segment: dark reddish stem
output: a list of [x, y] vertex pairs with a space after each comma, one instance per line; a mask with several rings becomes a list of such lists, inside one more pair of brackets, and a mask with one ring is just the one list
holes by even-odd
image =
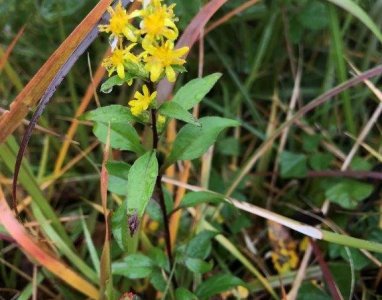
[[[169, 261], [170, 266], [170, 270], [172, 270], [174, 266], [174, 262], [172, 252], [169, 225], [169, 219], [167, 213], [165, 202], [164, 194], [162, 186], [162, 175], [160, 171], [156, 179], [156, 189], [158, 193], [159, 199], [159, 203], [161, 208], [163, 219], [165, 232], [165, 236], [166, 250]], [[157, 118], [157, 113], [156, 109], [151, 109], [151, 116], [153, 136], [153, 149], [157, 150], [158, 146], [159, 138], [156, 124]], [[174, 274], [172, 281], [175, 288], [177, 288], [177, 282]]]

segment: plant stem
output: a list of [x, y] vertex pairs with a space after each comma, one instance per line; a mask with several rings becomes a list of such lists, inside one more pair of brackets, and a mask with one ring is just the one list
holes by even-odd
[[[156, 189], [158, 193], [159, 198], [159, 202], [161, 209], [163, 218], [165, 233], [166, 250], [169, 261], [170, 266], [170, 270], [172, 270], [174, 266], [174, 259], [173, 261], [171, 242], [169, 226], [169, 220], [165, 204], [164, 194], [162, 186], [162, 175], [159, 171], [156, 181]], [[153, 149], [157, 150], [158, 146], [158, 135], [156, 123], [156, 113], [157, 113], [155, 109], [151, 109], [151, 116], [153, 135]], [[172, 281], [175, 288], [177, 288], [177, 284], [175, 276], [173, 276]]]

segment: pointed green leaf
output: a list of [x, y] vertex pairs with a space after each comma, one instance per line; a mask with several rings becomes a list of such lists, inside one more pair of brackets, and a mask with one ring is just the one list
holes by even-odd
[[155, 151], [149, 151], [136, 160], [129, 171], [127, 189], [127, 207], [128, 211], [136, 211], [140, 219], [143, 215], [147, 205], [153, 193], [158, 173], [158, 164]]
[[158, 110], [159, 113], [165, 116], [186, 122], [187, 123], [193, 124], [200, 127], [200, 123], [195, 119], [191, 113], [190, 113], [180, 105], [176, 103], [171, 101], [172, 102], [166, 102], [162, 104]]
[[222, 75], [221, 73], [214, 73], [203, 78], [199, 78], [192, 80], [178, 90], [174, 97], [172, 101], [182, 106], [184, 109], [189, 110], [203, 99], [216, 83]]
[[[127, 123], [111, 123], [110, 128], [110, 144], [111, 148], [122, 150], [127, 150], [132, 151], [138, 154], [144, 153], [144, 148], [140, 142], [140, 138], [133, 126], [126, 122]], [[94, 135], [103, 143], [105, 144], [107, 139], [108, 131], [108, 124], [97, 122], [94, 127], [93, 130]]]
[[234, 120], [218, 117], [206, 117], [200, 119], [201, 128], [194, 125], [188, 124], [180, 130], [174, 142], [172, 150], [164, 165], [168, 166], [178, 160], [191, 160], [199, 157], [206, 152], [211, 145], [215, 142], [220, 132], [226, 128], [240, 125], [240, 123]]
[[131, 113], [129, 108], [125, 106], [119, 105], [110, 105], [108, 106], [100, 107], [94, 110], [90, 111], [83, 115], [80, 119], [88, 120], [98, 122], [107, 123], [124, 123], [128, 122], [130, 123], [135, 121], [135, 119]]
[[112, 214], [112, 233], [119, 246], [126, 251], [128, 250], [128, 236], [130, 236], [130, 232], [128, 226], [128, 215], [135, 213], [141, 218], [152, 195], [155, 185], [156, 179], [158, 172], [158, 164], [155, 153], [154, 151], [149, 151], [136, 160], [129, 171], [127, 182], [127, 197], [116, 211]]

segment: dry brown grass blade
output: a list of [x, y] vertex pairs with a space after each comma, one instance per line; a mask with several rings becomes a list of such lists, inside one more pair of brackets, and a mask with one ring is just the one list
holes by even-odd
[[245, 10], [261, 1], [262, 0], [249, 0], [238, 7], [234, 9], [216, 21], [206, 28], [205, 34], [207, 34], [216, 28], [223, 24], [227, 22], [233, 17], [237, 15]]
[[9, 45], [4, 53], [0, 59], [0, 72], [3, 69], [7, 61], [15, 46], [23, 34], [25, 29], [25, 24], [19, 31], [15, 37], [12, 41], [10, 45]]
[[296, 121], [312, 110], [330, 100], [335, 96], [344, 91], [362, 82], [366, 79], [374, 77], [382, 73], [382, 65], [379, 65], [374, 68], [364, 72], [357, 76], [341, 84], [330, 90], [313, 100], [303, 107], [289, 120], [285, 122], [276, 130], [272, 136], [262, 143], [251, 156], [249, 160], [245, 164], [239, 173], [233, 181], [231, 185], [227, 190], [226, 195], [231, 195], [241, 181], [244, 177], [252, 168], [267, 149], [274, 141], [277, 138], [281, 135], [284, 129], [288, 127]]
[[107, 286], [110, 285], [112, 286], [111, 268], [110, 245], [110, 232], [109, 215], [107, 207], [107, 200], [108, 178], [108, 172], [106, 166], [108, 160], [110, 155], [110, 126], [109, 124], [106, 145], [104, 151], [100, 180], [100, 187], [102, 204], [103, 212], [105, 220], [105, 238], [103, 247], [102, 252], [100, 266], [100, 294], [99, 299], [104, 300], [108, 299], [106, 293], [108, 289]]
[[10, 106], [10, 111], [4, 114], [0, 119], [0, 142], [2, 142], [17, 128], [28, 113], [31, 108], [35, 106], [47, 90], [48, 87], [63, 66], [65, 65], [76, 49], [86, 37], [95, 27], [103, 15], [107, 8], [111, 4], [112, 0], [100, 0], [98, 4], [94, 8], [74, 30], [68, 37], [50, 57], [13, 101]]
[[[65, 158], [70, 146], [70, 140], [73, 139], [79, 125], [78, 117], [82, 115], [85, 111], [93, 97], [94, 93], [94, 89], [99, 85], [106, 71], [104, 67], [99, 66], [95, 74], [94, 75], [93, 80], [89, 85], [82, 99], [80, 106], [78, 107], [74, 117], [66, 135], [67, 139], [63, 144], [58, 155], [55, 165], [54, 174], [58, 174], [62, 168]], [[105, 54], [107, 55], [110, 53], [108, 52]]]

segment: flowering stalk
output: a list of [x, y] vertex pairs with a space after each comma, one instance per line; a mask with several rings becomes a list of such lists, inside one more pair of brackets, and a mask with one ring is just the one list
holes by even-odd
[[[185, 61], [182, 57], [189, 51], [188, 47], [175, 49], [175, 41], [178, 37], [179, 33], [176, 23], [177, 19], [173, 11], [175, 4], [169, 6], [162, 4], [163, 0], [153, 0], [140, 10], [135, 10], [131, 14], [127, 13], [120, 2], [113, 8], [108, 9], [111, 16], [109, 24], [99, 26], [99, 30], [110, 34], [109, 41], [112, 48], [112, 54], [103, 61], [103, 65], [106, 69], [110, 78], [111, 85], [126, 83], [130, 86], [135, 79], [143, 80], [142, 92], [136, 91], [133, 99], [128, 102], [131, 114], [137, 121], [151, 127], [153, 132], [153, 152], [157, 152], [160, 133], [164, 127], [166, 119], [156, 111], [158, 106], [156, 102], [157, 92], [155, 88], [157, 82], [163, 78], [167, 78], [171, 82], [176, 81], [176, 72], [183, 72]], [[167, 254], [171, 269], [173, 269], [174, 263], [170, 240], [169, 222], [166, 210], [162, 185], [162, 175], [160, 171], [156, 177], [155, 186], [163, 216]], [[174, 287], [178, 286], [174, 275], [173, 280]], [[133, 26], [135, 22], [139, 27]]]

